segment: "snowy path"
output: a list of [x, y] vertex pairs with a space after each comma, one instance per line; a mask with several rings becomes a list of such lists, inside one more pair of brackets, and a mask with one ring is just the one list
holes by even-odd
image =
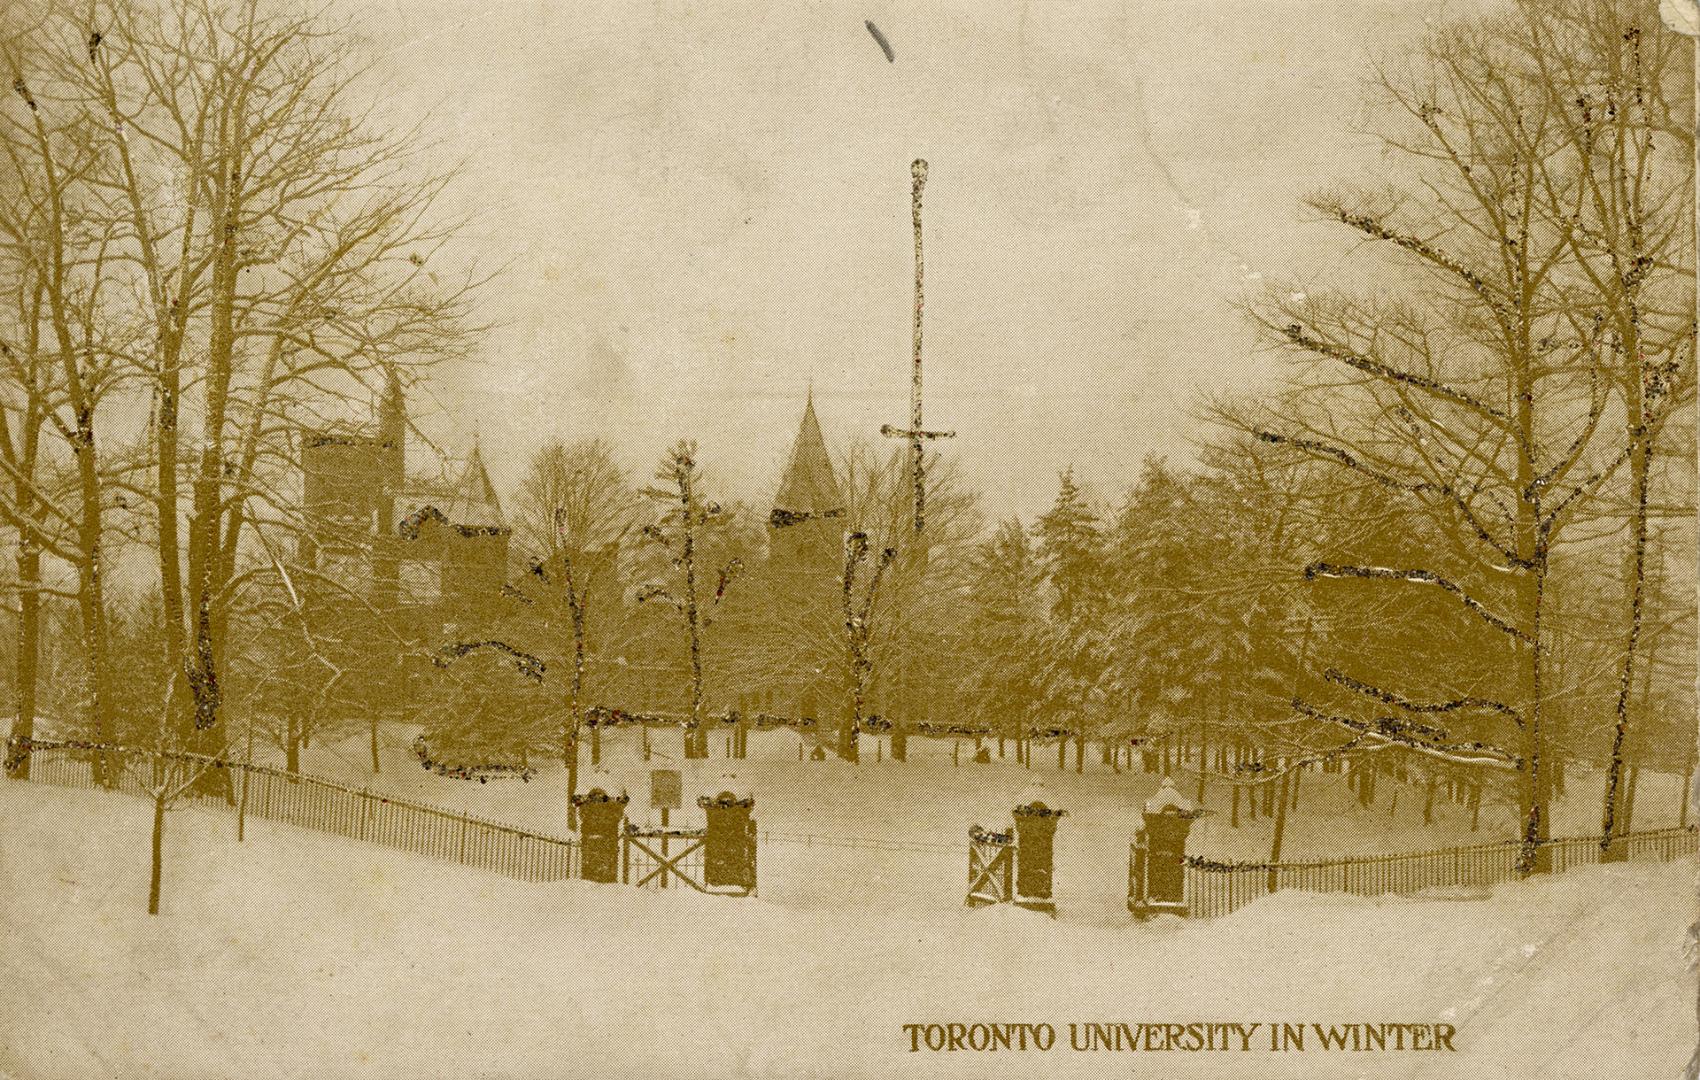
[[[1211, 923], [1050, 919], [1008, 908], [967, 911], [949, 904], [905, 909], [863, 893], [835, 905], [645, 893], [579, 883], [527, 885], [267, 822], [251, 822], [248, 843], [235, 845], [229, 818], [193, 809], [171, 815], [163, 915], [145, 916], [147, 807], [141, 801], [9, 782], [0, 785], [0, 1016], [0, 1070], [21, 1077], [330, 1077], [887, 1076], [897, 1072], [964, 1079], [1005, 1076], [1474, 1078], [1602, 1076], [1672, 1076], [1692, 1048], [1694, 977], [1684, 970], [1679, 945], [1693, 893], [1694, 862], [1595, 868], [1502, 889], [1486, 901], [1280, 895]], [[1069, 1052], [1065, 1025], [1074, 1022], [1440, 1021], [1453, 1009], [1458, 1053], [1166, 1053]], [[903, 1022], [1046, 1021], [1058, 1027], [1060, 1044], [1047, 1053], [909, 1053]]]

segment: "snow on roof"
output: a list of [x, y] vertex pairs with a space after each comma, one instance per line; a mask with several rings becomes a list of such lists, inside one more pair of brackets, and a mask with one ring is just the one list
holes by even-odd
[[629, 796], [625, 784], [606, 770], [599, 767], [591, 772], [588, 778], [581, 785], [586, 794], [599, 790], [607, 796], [615, 798]]
[[712, 798], [716, 798], [723, 794], [729, 794], [736, 800], [753, 800], [753, 792], [749, 783], [730, 773], [724, 773], [708, 787], [707, 794]]
[[1017, 806], [1031, 806], [1036, 804], [1051, 809], [1055, 809], [1051, 793], [1042, 781], [1035, 780], [1022, 790], [1016, 801]]
[[[408, 476], [404, 490], [404, 499], [415, 507], [434, 506], [453, 525], [469, 528], [507, 528], [498, 496], [482, 460], [481, 451], [475, 442], [457, 478]], [[445, 458], [443, 465], [445, 475], [454, 466], [455, 458]]]
[[1171, 778], [1165, 777], [1157, 792], [1143, 804], [1144, 813], [1159, 813], [1171, 808], [1183, 813], [1191, 813], [1195, 809], [1194, 804], [1181, 795], [1175, 787]]

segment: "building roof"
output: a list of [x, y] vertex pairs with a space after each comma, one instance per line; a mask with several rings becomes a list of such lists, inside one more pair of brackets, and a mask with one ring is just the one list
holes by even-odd
[[475, 441], [459, 480], [451, 488], [448, 504], [440, 509], [456, 525], [471, 527], [507, 527], [498, 497], [483, 462], [479, 448]]
[[819, 513], [844, 509], [844, 501], [813, 406], [811, 390], [787, 466], [775, 500], [776, 508], [796, 513], [808, 512]]

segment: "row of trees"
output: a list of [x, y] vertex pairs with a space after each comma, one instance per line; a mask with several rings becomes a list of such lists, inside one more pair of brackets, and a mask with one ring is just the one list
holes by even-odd
[[[1278, 388], [1208, 403], [1197, 466], [1151, 461], [1120, 498], [1096, 500], [1066, 470], [1047, 514], [990, 528], [947, 460], [928, 460], [926, 531], [915, 530], [904, 456], [854, 441], [835, 460], [843, 506], [809, 511], [830, 539], [823, 559], [781, 539], [807, 523], [789, 510], [719, 502], [690, 442], [676, 445], [641, 489], [597, 440], [547, 445], [510, 503], [519, 553], [489, 625], [464, 642], [405, 634], [397, 605], [300, 559], [299, 431], [360, 413], [392, 380], [411, 384], [470, 346], [473, 274], [439, 265], [456, 226], [432, 208], [444, 185], [409, 134], [378, 133], [354, 106], [360, 73], [341, 29], [252, 0], [131, 0], [80, 7], [8, 7], [4, 43], [11, 95], [0, 115], [0, 516], [15, 538], [14, 735], [32, 734], [43, 667], [77, 669], [76, 694], [56, 706], [98, 740], [139, 739], [226, 754], [232, 717], [288, 752], [378, 714], [363, 652], [375, 638], [437, 662], [406, 694], [437, 755], [565, 755], [574, 788], [591, 705], [671, 713], [691, 724], [690, 753], [708, 753], [706, 717], [725, 709], [813, 714], [843, 757], [855, 758], [858, 728], [934, 720], [1066, 743], [1165, 739], [1246, 764], [1235, 780], [1279, 784], [1310, 763], [1393, 758], [1500, 790], [1518, 809], [1527, 865], [1539, 868], [1556, 772], [1569, 760], [1603, 769], [1602, 824], [1609, 838], [1623, 817], [1624, 771], [1691, 724], [1693, 511], [1693, 143], [1688, 49], [1641, 0], [1515, 1], [1502, 15], [1434, 31], [1403, 67], [1382, 71], [1372, 113], [1386, 141], [1387, 187], [1319, 193], [1308, 205], [1354, 248], [1334, 269], [1340, 286], [1279, 290], [1246, 313], [1293, 363]], [[341, 591], [356, 619], [325, 620], [304, 596]], [[113, 596], [114, 568], [139, 585]]]
[[[1357, 246], [1326, 283], [1275, 291], [1247, 314], [1293, 364], [1277, 392], [1207, 405], [1215, 429], [1197, 476], [1149, 463], [1136, 488], [1108, 515], [1093, 511], [1066, 474], [1055, 507], [1036, 524], [1031, 553], [1013, 524], [982, 550], [993, 596], [1025, 597], [1034, 572], [1051, 580], [1049, 618], [1039, 626], [1024, 677], [994, 664], [987, 692], [1005, 700], [1024, 686], [1038, 715], [1085, 714], [1087, 727], [1114, 728], [1121, 716], [1195, 727], [1200, 746], [1219, 722], [1278, 761], [1264, 780], [1317, 761], [1395, 754], [1439, 770], [1505, 775], [1514, 790], [1526, 867], [1544, 868], [1555, 776], [1568, 759], [1598, 763], [1605, 776], [1601, 821], [1608, 854], [1624, 809], [1626, 751], [1691, 766], [1694, 658], [1694, 154], [1691, 43], [1663, 29], [1653, 3], [1519, 0], [1499, 15], [1433, 31], [1405, 64], [1377, 71], [1373, 106], [1389, 180], [1383, 187], [1320, 192], [1307, 205]], [[1025, 599], [985, 615], [993, 640], [1022, 641]]]
[[[430, 169], [416, 135], [375, 125], [360, 106], [362, 70], [343, 27], [263, 0], [144, 0], [74, 4], [25, 0], [0, 12], [0, 472], [0, 516], [14, 540], [13, 735], [33, 735], [45, 685], [66, 727], [105, 742], [142, 740], [217, 755], [227, 751], [229, 715], [267, 688], [257, 654], [301, 605], [301, 582], [314, 571], [293, 560], [302, 519], [298, 479], [299, 432], [364, 407], [391, 376], [414, 381], [431, 365], [462, 354], [472, 337], [468, 306], [478, 278], [439, 256], [459, 224], [434, 209], [448, 176]], [[97, 775], [110, 782], [114, 761], [96, 756]], [[12, 756], [11, 770], [27, 774], [28, 755]]]
[[[1036, 729], [1117, 739], [1180, 731], [1257, 746], [1266, 781], [1316, 761], [1397, 755], [1439, 770], [1502, 776], [1519, 813], [1526, 866], [1541, 867], [1556, 774], [1566, 761], [1592, 761], [1603, 769], [1602, 824], [1608, 843], [1622, 816], [1626, 753], [1687, 745], [1694, 632], [1687, 602], [1693, 545], [1694, 256], [1691, 49], [1638, 0], [1517, 1], [1499, 15], [1433, 31], [1405, 64], [1378, 72], [1373, 106], [1391, 181], [1383, 187], [1320, 192], [1307, 205], [1357, 247], [1336, 272], [1341, 284], [1278, 291], [1247, 314], [1294, 363], [1278, 391], [1206, 406], [1215, 430], [1196, 473], [1149, 462], [1135, 487], [1114, 507], [1096, 507], [1065, 472], [1056, 504], [1029, 529], [1011, 521], [974, 543], [974, 527], [918, 542], [879, 524], [903, 505], [896, 485], [875, 482], [850, 514], [838, 621], [796, 596], [767, 597], [756, 618], [729, 619], [720, 671], [759, 684], [765, 625], [789, 642], [818, 640], [819, 665], [838, 668], [838, 718], [854, 725], [900, 661], [952, 656], [951, 700], [1014, 733]], [[669, 552], [685, 588], [668, 594], [689, 628], [693, 719], [704, 714], [701, 588], [686, 519], [709, 528], [719, 509], [694, 510], [678, 452], [663, 473], [674, 526]], [[889, 479], [899, 466], [852, 450], [843, 468]]]

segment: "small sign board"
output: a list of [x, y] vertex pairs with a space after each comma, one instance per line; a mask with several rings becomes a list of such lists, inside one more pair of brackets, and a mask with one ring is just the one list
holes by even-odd
[[650, 772], [651, 782], [651, 808], [664, 809], [679, 809], [682, 805], [682, 780], [680, 771], [672, 769], [655, 769]]

